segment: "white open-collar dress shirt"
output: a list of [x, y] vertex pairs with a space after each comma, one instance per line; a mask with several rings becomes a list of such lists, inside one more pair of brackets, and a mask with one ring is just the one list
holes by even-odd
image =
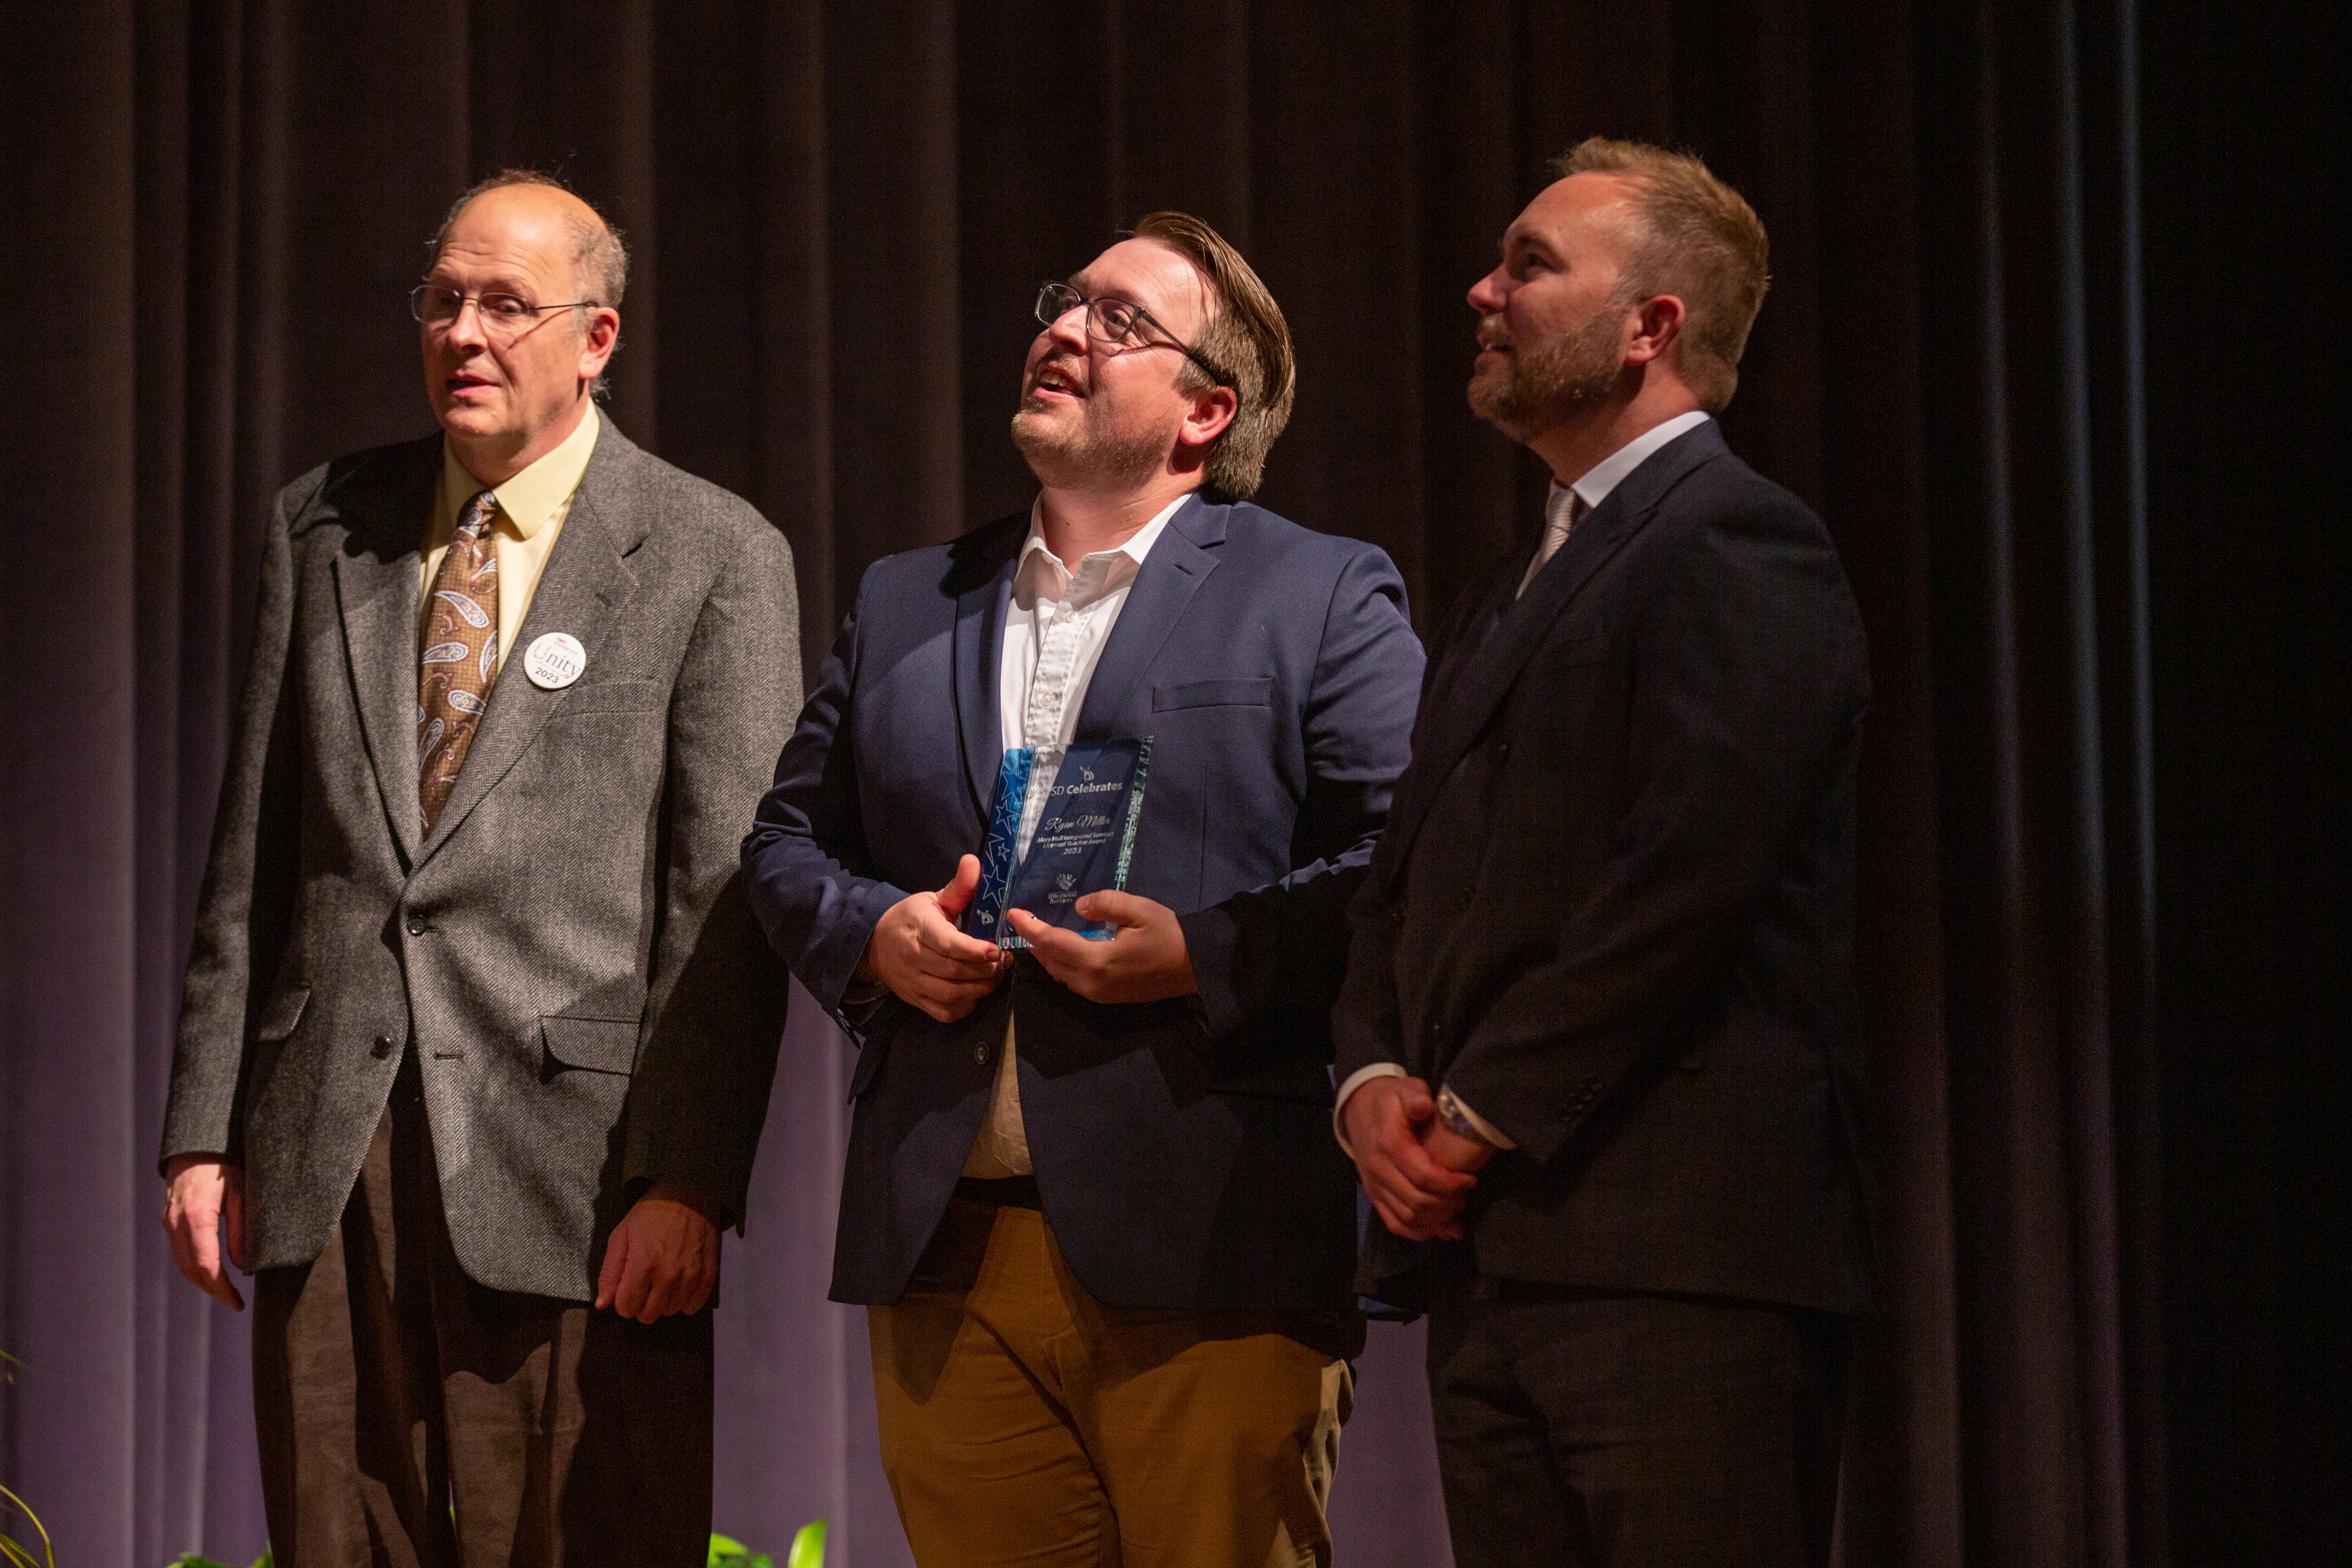
[[[1072, 573], [1045, 544], [1036, 507], [1017, 567], [1001, 648], [999, 701], [1001, 742], [1005, 748], [1037, 747], [1014, 847], [1014, 864], [1026, 855], [1063, 751], [1070, 742], [1094, 672], [1142, 564], [1175, 510], [1190, 499], [1190, 492], [1171, 502], [1119, 547], [1087, 554]], [[1031, 1173], [1032, 1166], [1021, 1117], [1014, 1049], [1014, 1020], [1009, 1019], [988, 1113], [964, 1165], [964, 1176], [1000, 1178]]]

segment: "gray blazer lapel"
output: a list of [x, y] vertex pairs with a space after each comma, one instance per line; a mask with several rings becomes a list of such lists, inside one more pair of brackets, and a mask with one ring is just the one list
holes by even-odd
[[1412, 760], [1417, 786], [1391, 815], [1384, 833], [1382, 861], [1391, 871], [1401, 866], [1442, 782], [1481, 736], [1528, 663], [1584, 586], [1654, 515], [1675, 486], [1687, 474], [1727, 450], [1712, 421], [1668, 443], [1633, 470], [1573, 532], [1517, 599], [1503, 607], [1498, 623], [1447, 687], [1425, 752]]
[[1152, 547], [1134, 582], [1089, 683], [1075, 732], [1076, 738], [1093, 741], [1113, 738], [1113, 726], [1136, 686], [1174, 631], [1191, 600], [1219, 563], [1210, 547], [1223, 544], [1226, 510], [1203, 505], [1196, 494], [1179, 508]]
[[417, 462], [391, 467], [379, 483], [357, 489], [338, 501], [344, 539], [333, 564], [339, 612], [361, 726], [394, 842], [404, 866], [413, 865], [419, 853], [422, 812], [418, 794], [416, 737], [418, 574], [423, 534], [441, 465], [438, 437], [416, 444]]
[[504, 659], [481, 724], [431, 837], [423, 845], [418, 858], [431, 856], [518, 761], [571, 689], [543, 689], [530, 681], [522, 658], [535, 639], [547, 632], [565, 631], [579, 640], [587, 654], [586, 671], [593, 678], [615, 611], [634, 593], [638, 580], [625, 560], [649, 532], [649, 508], [635, 480], [643, 455], [607, 420], [541, 578], [531, 606]]

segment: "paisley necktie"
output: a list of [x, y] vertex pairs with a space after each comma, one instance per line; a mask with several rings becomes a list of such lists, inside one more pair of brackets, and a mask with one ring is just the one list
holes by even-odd
[[424, 832], [429, 836], [448, 797], [482, 718], [498, 669], [499, 586], [497, 560], [489, 529], [499, 509], [495, 491], [486, 489], [473, 497], [461, 510], [453, 539], [432, 585], [429, 620], [420, 658], [418, 694], [419, 792]]

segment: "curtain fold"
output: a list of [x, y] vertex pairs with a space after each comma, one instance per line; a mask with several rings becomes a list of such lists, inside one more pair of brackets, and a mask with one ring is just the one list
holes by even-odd
[[[1037, 280], [1067, 274], [1153, 207], [1197, 211], [1252, 256], [1297, 336], [1301, 392], [1261, 500], [1306, 524], [1376, 541], [1399, 562], [1423, 626], [1539, 515], [1544, 471], [1465, 410], [1470, 286], [1555, 153], [1594, 132], [1693, 146], [1754, 203], [1774, 237], [1774, 282], [1724, 425], [1736, 450], [1822, 511], [1863, 604], [1876, 686], [1863, 759], [1860, 926], [1883, 1289], [1862, 1343], [1843, 1513], [1843, 1561], [1935, 1568], [2315, 1560], [2340, 1532], [2347, 1268], [2344, 733], [2347, 548], [2320, 463], [2342, 445], [2328, 355], [2346, 312], [2320, 218], [2340, 203], [2343, 17], [2280, 0], [2149, 10], [2126, 0], [1879, 6], [1848, 0], [1460, 0], [1454, 5], [892, 0], [436, 0], [389, 9], [291, 0], [103, 1], [0, 15], [0, 667], [11, 674], [0, 806], [0, 1345], [26, 1364], [0, 1405], [0, 1478], [43, 1510], [67, 1562], [158, 1563], [190, 1547], [247, 1560], [261, 1547], [243, 1321], [184, 1286], [161, 1238], [153, 1160], [178, 992], [271, 493], [319, 460], [427, 428], [404, 293], [453, 194], [503, 165], [553, 169], [613, 214], [635, 253], [611, 412], [635, 440], [758, 503], [795, 548], [807, 662], [821, 658], [871, 561], [1025, 505], [1032, 485], [1006, 435]], [[745, 1240], [729, 1245], [721, 1340], [719, 1520], [772, 1550], [820, 1512], [855, 1568], [907, 1561], [876, 1458], [861, 1315], [824, 1303], [848, 1051], [804, 1000], [791, 1022]], [[1334, 1502], [1343, 1561], [1423, 1568], [1446, 1561], [1413, 1331], [1376, 1330]]]
[[2161, 1560], [2161, 1543], [2129, 1541], [2123, 1395], [2126, 1358], [2121, 1304], [2128, 1267], [2121, 1252], [2114, 963], [2132, 963], [2137, 931], [2111, 927], [2116, 895], [2131, 896], [2142, 857], [2112, 864], [2109, 824], [2146, 821], [2145, 771], [2109, 765], [2110, 737], [2126, 760], [2147, 743], [2136, 689], [2102, 681], [2108, 646], [2128, 651], [2143, 635], [2144, 601], [2127, 563], [2146, 552], [2137, 419], [2139, 387], [2128, 292], [2127, 173], [2112, 152], [2120, 118], [2115, 11], [1984, 2], [1922, 16], [1922, 122], [1951, 130], [1925, 148], [1950, 198], [1927, 209], [1922, 234], [1932, 384], [1925, 456], [1933, 565], [1948, 1038], [1952, 1139], [1958, 1354], [1978, 1373], [1960, 1391], [1962, 1514], [1995, 1562], [2114, 1563]]

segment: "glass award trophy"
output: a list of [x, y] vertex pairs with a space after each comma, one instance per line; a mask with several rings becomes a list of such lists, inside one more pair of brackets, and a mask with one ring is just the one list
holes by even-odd
[[1027, 946], [1004, 918], [1010, 910], [1024, 909], [1041, 920], [1095, 940], [1110, 940], [1118, 927], [1081, 918], [1074, 909], [1078, 899], [1095, 890], [1124, 889], [1143, 799], [1151, 741], [1145, 738], [1069, 744], [1062, 752], [1025, 855], [1015, 864], [1014, 850], [1040, 749], [1016, 748], [1004, 752], [992, 808], [978, 889], [961, 923], [966, 932], [1011, 949]]

